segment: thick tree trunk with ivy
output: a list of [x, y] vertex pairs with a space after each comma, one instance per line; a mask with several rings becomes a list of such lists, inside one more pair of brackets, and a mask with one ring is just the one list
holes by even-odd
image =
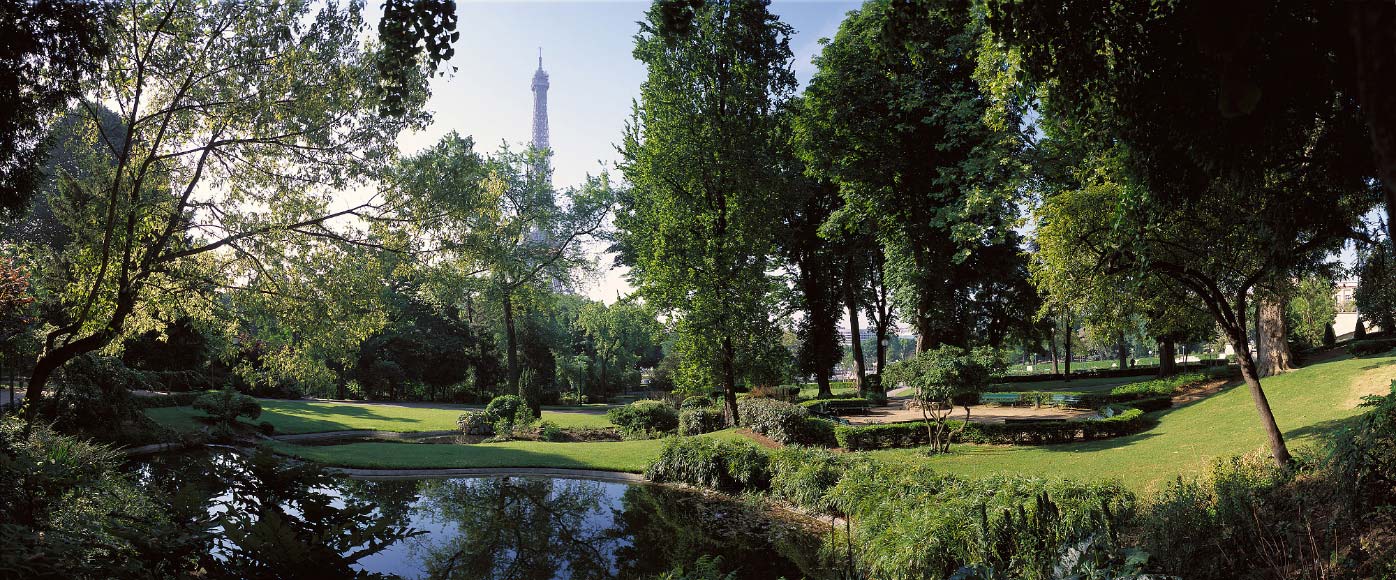
[[1123, 331], [1121, 331], [1117, 338], [1117, 352], [1119, 368], [1123, 370], [1129, 368], [1129, 346]]
[[1166, 377], [1177, 373], [1175, 343], [1171, 340], [1167, 338], [1160, 338], [1158, 341], [1159, 363], [1159, 377]]
[[739, 418], [737, 404], [736, 391], [735, 351], [731, 337], [723, 337], [722, 342], [722, 350], [723, 358], [722, 362], [725, 412], [730, 426], [739, 426]]
[[1256, 365], [1258, 376], [1262, 378], [1279, 374], [1294, 369], [1291, 351], [1288, 342], [1288, 329], [1285, 317], [1286, 303], [1283, 299], [1269, 296], [1257, 299], [1257, 356]]

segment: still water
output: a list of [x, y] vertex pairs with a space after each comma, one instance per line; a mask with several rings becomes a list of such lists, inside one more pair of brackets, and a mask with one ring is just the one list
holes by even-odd
[[721, 569], [743, 579], [820, 578], [826, 575], [819, 562], [821, 537], [811, 522], [736, 501], [669, 487], [554, 478], [506, 477], [372, 481], [332, 477], [267, 456], [250, 456], [231, 451], [157, 456], [128, 466], [146, 486], [170, 499], [171, 511], [192, 514], [206, 525], [209, 551], [219, 564], [245, 576], [331, 577], [380, 575], [405, 578], [535, 579], [654, 578], [681, 566], [689, 570], [701, 556], [722, 556]]

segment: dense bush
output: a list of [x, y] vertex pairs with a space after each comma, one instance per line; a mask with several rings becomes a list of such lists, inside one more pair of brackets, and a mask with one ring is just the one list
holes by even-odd
[[716, 431], [725, 428], [726, 424], [724, 413], [720, 409], [710, 406], [691, 408], [685, 408], [679, 412], [679, 435], [696, 435]]
[[831, 445], [833, 441], [826, 422], [812, 417], [807, 409], [793, 404], [771, 399], [746, 398], [739, 401], [738, 409], [741, 426], [746, 427], [781, 444], [802, 444]]
[[[974, 481], [936, 472], [921, 462], [867, 461], [851, 464], [827, 494], [829, 504], [858, 523], [853, 528], [860, 578], [1074, 578], [1078, 567], [1124, 568], [1124, 552], [1113, 544], [1115, 527], [1133, 515], [1134, 497], [1118, 484], [1087, 484], [1018, 477], [991, 477]], [[1072, 549], [1081, 558], [1072, 566], [1060, 566]]]
[[855, 460], [851, 455], [838, 453], [818, 447], [788, 446], [773, 452], [770, 456], [770, 468], [771, 476], [770, 491], [772, 496], [782, 499], [802, 508], [820, 512], [830, 511], [827, 493], [838, 482], [849, 463]]
[[236, 422], [238, 417], [244, 416], [254, 420], [261, 415], [261, 406], [254, 398], [229, 389], [220, 391], [209, 392], [198, 397], [193, 404], [194, 408], [205, 412], [213, 423], [222, 427], [227, 428]]
[[524, 404], [523, 399], [515, 395], [500, 395], [491, 400], [484, 410], [485, 418], [492, 424], [507, 419], [512, 419], [517, 413], [518, 408]]
[[493, 422], [494, 440], [505, 440], [512, 439], [516, 433], [523, 432], [528, 429], [538, 420], [530, 407], [524, 404], [519, 404], [512, 416], [504, 416]]
[[208, 393], [209, 392], [184, 392], [180, 393], [173, 393], [161, 395], [141, 396], [136, 396], [132, 397], [132, 404], [137, 407], [145, 409], [152, 408], [161, 408], [185, 406], [192, 406], [196, 399]]
[[658, 458], [646, 468], [645, 477], [651, 481], [658, 482], [680, 483], [734, 493], [746, 490], [765, 490], [769, 484], [768, 455], [754, 444], [743, 440], [734, 441], [722, 440], [709, 437], [672, 437], [665, 440]]
[[547, 420], [543, 420], [538, 423], [537, 429], [539, 439], [543, 441], [552, 442], [560, 441], [564, 439], [564, 432], [562, 428], [554, 422]]
[[892, 423], [857, 426], [840, 425], [835, 428], [836, 441], [838, 446], [850, 451], [858, 451], [885, 448], [913, 447], [927, 444], [929, 437], [925, 424], [921, 422], [907, 422], [905, 423]]
[[867, 398], [854, 396], [841, 396], [826, 398], [818, 398], [800, 402], [798, 405], [807, 409], [815, 408], [823, 406], [854, 405], [861, 404], [869, 404], [870, 402]]
[[1127, 404], [1144, 412], [1153, 412], [1168, 409], [1172, 407], [1173, 401], [1171, 396], [1162, 395], [1131, 401]]
[[654, 436], [675, 430], [679, 425], [679, 418], [674, 408], [664, 402], [651, 400], [640, 400], [624, 406], [610, 409], [607, 414], [608, 419], [617, 426], [617, 430], [626, 437], [633, 438]]
[[1396, 347], [1396, 339], [1389, 338], [1358, 340], [1355, 338], [1348, 346], [1349, 353], [1354, 356], [1369, 356], [1386, 352]]

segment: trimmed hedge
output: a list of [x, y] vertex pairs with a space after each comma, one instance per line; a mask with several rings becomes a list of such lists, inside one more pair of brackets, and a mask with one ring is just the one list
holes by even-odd
[[1367, 356], [1386, 352], [1396, 347], [1396, 339], [1390, 338], [1376, 339], [1354, 340], [1348, 346], [1348, 350], [1351, 355], [1356, 357]]
[[[1081, 439], [1089, 440], [1114, 437], [1140, 432], [1154, 424], [1140, 409], [1132, 408], [1110, 418], [1050, 422], [1046, 421], [994, 424], [970, 423], [956, 437], [956, 442], [990, 444], [1037, 444], [1066, 443]], [[860, 426], [839, 426], [834, 430], [839, 447], [852, 451], [925, 445], [929, 440], [924, 421]], [[964, 423], [960, 421], [948, 421], [949, 431], [958, 430]]]
[[1144, 412], [1151, 412], [1163, 410], [1171, 408], [1173, 405], [1172, 397], [1167, 395], [1163, 395], [1138, 400], [1130, 402], [1129, 405]]
[[798, 405], [807, 409], [828, 403], [833, 405], [846, 404], [871, 403], [867, 398], [860, 397], [835, 396], [837, 397], [819, 399], [818, 398], [800, 402]]

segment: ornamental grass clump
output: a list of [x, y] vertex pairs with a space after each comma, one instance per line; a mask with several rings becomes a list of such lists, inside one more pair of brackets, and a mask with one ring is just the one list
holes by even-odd
[[732, 493], [747, 491], [763, 491], [769, 486], [770, 478], [767, 454], [756, 445], [747, 441], [731, 441], [702, 437], [672, 437], [665, 440], [658, 458], [646, 468], [645, 477], [654, 482], [680, 483]]

